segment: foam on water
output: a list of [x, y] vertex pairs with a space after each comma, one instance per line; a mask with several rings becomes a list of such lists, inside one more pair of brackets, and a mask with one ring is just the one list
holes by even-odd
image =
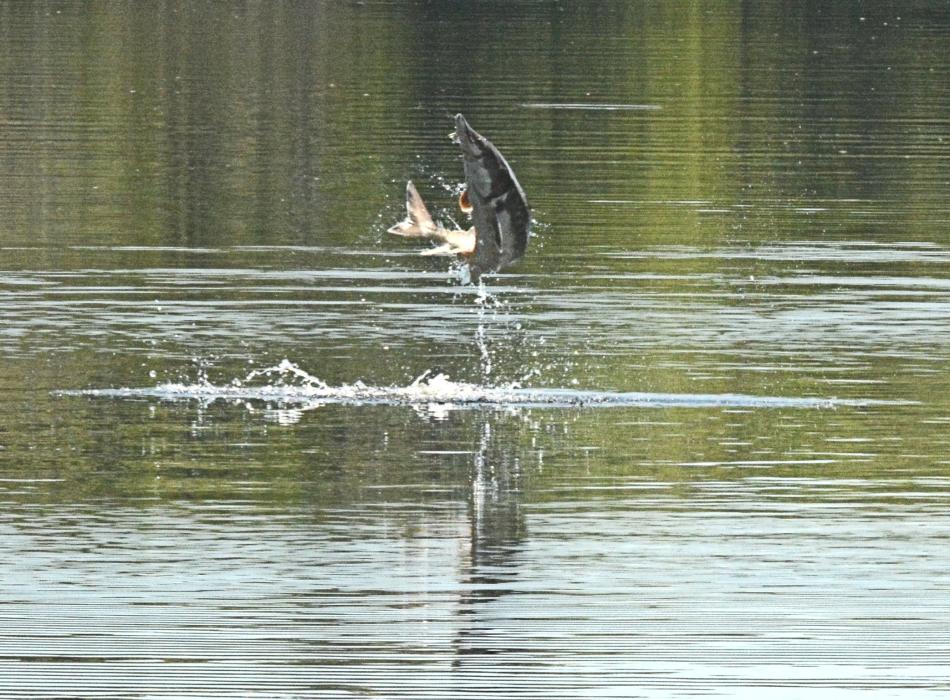
[[151, 398], [161, 400], [197, 400], [208, 403], [219, 400], [276, 402], [283, 406], [309, 407], [328, 404], [441, 405], [445, 408], [484, 405], [503, 407], [531, 406], [546, 407], [614, 407], [618, 406], [724, 408], [834, 408], [844, 406], [865, 406], [892, 403], [878, 400], [761, 396], [737, 394], [684, 394], [600, 391], [565, 388], [527, 388], [516, 382], [500, 385], [484, 385], [453, 381], [445, 374], [427, 371], [405, 386], [371, 386], [360, 381], [333, 387], [286, 359], [276, 365], [251, 371], [244, 379], [236, 379], [227, 384], [213, 384], [203, 375], [195, 383], [162, 383], [148, 387], [98, 388], [57, 392], [61, 395], [75, 395], [118, 398]]

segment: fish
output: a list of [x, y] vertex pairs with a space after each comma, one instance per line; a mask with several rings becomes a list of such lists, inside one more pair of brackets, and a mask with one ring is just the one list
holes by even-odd
[[[441, 244], [426, 250], [420, 254], [430, 256], [447, 255], [451, 256], [456, 255], [465, 258], [471, 257], [475, 252], [477, 241], [476, 231], [474, 226], [467, 230], [447, 229], [439, 222], [434, 221], [425, 204], [411, 179], [406, 186], [406, 202], [407, 218], [388, 229], [389, 233], [400, 236], [414, 238], [427, 238]], [[460, 197], [460, 201], [467, 197], [464, 191]]]
[[456, 114], [455, 129], [450, 135], [461, 148], [465, 181], [465, 187], [458, 200], [462, 211], [471, 216], [473, 225], [467, 229], [449, 229], [433, 219], [414, 184], [409, 180], [406, 190], [407, 218], [388, 229], [389, 233], [405, 237], [430, 239], [438, 244], [421, 254], [456, 256], [468, 265], [471, 281], [477, 281], [482, 274], [499, 271], [520, 260], [525, 254], [530, 235], [531, 213], [526, 196], [511, 167], [498, 149], [487, 139], [473, 129], [462, 114]]

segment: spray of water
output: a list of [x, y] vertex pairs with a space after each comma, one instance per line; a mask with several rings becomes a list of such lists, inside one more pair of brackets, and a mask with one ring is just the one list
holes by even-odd
[[[454, 381], [446, 374], [427, 369], [405, 386], [372, 386], [360, 381], [333, 387], [288, 359], [283, 359], [275, 365], [252, 369], [242, 378], [234, 378], [224, 384], [214, 384], [208, 376], [214, 357], [193, 358], [198, 370], [196, 379], [139, 388], [95, 389], [58, 393], [113, 397], [143, 397], [164, 400], [197, 400], [202, 405], [217, 401], [229, 401], [245, 405], [252, 411], [252, 402], [263, 401], [281, 424], [299, 421], [305, 411], [329, 404], [364, 404], [409, 405], [436, 419], [445, 418], [451, 410], [467, 406], [487, 405], [516, 409], [529, 406], [565, 407], [654, 406], [679, 407], [811, 408], [833, 408], [845, 405], [864, 406], [883, 402], [795, 397], [774, 397], [739, 395], [659, 394], [632, 392], [604, 392], [557, 388], [524, 388], [527, 382], [542, 375], [554, 366], [538, 356], [544, 338], [538, 338], [535, 350], [525, 353], [526, 347], [513, 348], [519, 343], [528, 346], [522, 335], [520, 342], [511, 331], [522, 328], [508, 316], [506, 305], [480, 280], [477, 285], [472, 311], [476, 316], [474, 342], [478, 352], [478, 377], [476, 383]], [[528, 359], [531, 367], [522, 366], [517, 381], [499, 381], [496, 365], [496, 341], [506, 354]], [[500, 336], [491, 329], [504, 329]]]
[[296, 386], [313, 387], [323, 390], [329, 389], [329, 385], [299, 367], [288, 359], [284, 359], [275, 366], [253, 370], [247, 374], [243, 381], [236, 379], [231, 382], [235, 386], [250, 386], [261, 377], [271, 380], [271, 385], [284, 386]]

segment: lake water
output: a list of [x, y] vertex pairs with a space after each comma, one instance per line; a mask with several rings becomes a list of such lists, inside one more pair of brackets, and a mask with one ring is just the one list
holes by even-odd
[[[359, 697], [943, 697], [950, 689], [950, 6], [942, 3], [463, 3], [459, 2], [0, 3], [0, 698]], [[412, 178], [439, 217], [453, 217], [462, 165], [448, 135], [457, 111], [504, 150], [527, 193], [537, 220], [527, 259], [475, 288], [444, 260], [417, 256], [419, 247], [384, 232], [402, 216], [405, 181]]]

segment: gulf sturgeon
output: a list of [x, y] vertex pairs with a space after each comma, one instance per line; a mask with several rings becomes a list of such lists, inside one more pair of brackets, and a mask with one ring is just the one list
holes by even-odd
[[456, 255], [468, 264], [472, 280], [477, 280], [483, 273], [501, 270], [523, 257], [530, 233], [531, 215], [525, 194], [508, 162], [494, 145], [471, 127], [462, 114], [457, 114], [452, 138], [461, 147], [465, 179], [465, 189], [459, 199], [460, 209], [471, 216], [473, 226], [467, 230], [449, 229], [433, 219], [412, 182], [408, 182], [406, 193], [407, 218], [389, 229], [390, 233], [402, 236], [427, 238], [441, 244], [421, 253], [425, 255]]

